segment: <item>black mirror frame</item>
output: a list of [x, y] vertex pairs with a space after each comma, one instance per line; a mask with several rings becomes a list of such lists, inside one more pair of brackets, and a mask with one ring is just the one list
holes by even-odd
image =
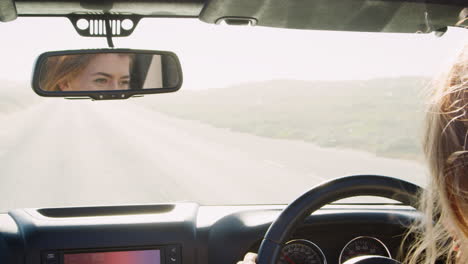
[[[33, 70], [32, 87], [35, 93], [44, 97], [64, 97], [70, 99], [90, 98], [94, 100], [106, 100], [127, 99], [136, 95], [154, 94], [176, 92], [181, 88], [183, 81], [183, 77], [181, 65], [177, 55], [175, 53], [168, 51], [145, 50], [123, 49], [112, 49], [106, 48], [104, 49], [92, 49], [74, 50], [52, 51], [43, 53], [36, 59]], [[179, 81], [176, 86], [168, 88], [163, 88], [119, 91], [69, 91], [65, 92], [59, 91], [48, 91], [42, 90], [39, 86], [40, 71], [41, 67], [49, 57], [56, 56], [67, 55], [90, 54], [99, 54], [102, 53], [132, 53], [156, 55], [166, 55], [170, 56], [175, 60], [179, 74]]]

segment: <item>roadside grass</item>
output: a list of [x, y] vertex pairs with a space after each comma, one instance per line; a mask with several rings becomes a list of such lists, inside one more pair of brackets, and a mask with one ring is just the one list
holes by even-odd
[[397, 78], [344, 81], [311, 81], [277, 80], [253, 83], [246, 83], [226, 88], [216, 88], [200, 90], [181, 90], [177, 93], [147, 97], [140, 102], [148, 107], [171, 116], [184, 119], [197, 120], [214, 126], [265, 137], [307, 141], [323, 147], [338, 148], [348, 148], [367, 151], [379, 156], [403, 159], [419, 160], [421, 156], [420, 143], [422, 121], [424, 117], [424, 90], [429, 80], [422, 77]]

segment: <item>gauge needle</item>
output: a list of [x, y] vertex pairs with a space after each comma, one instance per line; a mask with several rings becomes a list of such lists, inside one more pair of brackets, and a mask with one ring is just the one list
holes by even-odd
[[287, 256], [288, 255], [283, 254], [282, 255], [288, 263], [293, 264], [297, 264], [292, 260]]

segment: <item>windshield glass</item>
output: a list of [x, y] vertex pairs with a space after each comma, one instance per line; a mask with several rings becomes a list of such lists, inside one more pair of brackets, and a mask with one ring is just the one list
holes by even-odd
[[284, 204], [322, 181], [341, 176], [357, 174], [378, 174], [396, 177], [423, 185], [427, 175], [420, 148], [425, 97], [430, 82], [453, 57], [467, 39], [466, 29], [450, 28], [441, 38], [431, 34], [398, 34], [292, 30], [255, 27], [214, 26], [192, 19], [143, 19], [131, 37], [113, 39], [117, 48], [170, 50], [179, 56], [184, 74], [184, 84], [178, 92], [117, 101], [66, 100], [62, 98], [41, 98], [34, 93], [30, 84], [34, 61], [41, 52], [54, 50], [102, 48], [107, 46], [105, 38], [86, 38], [78, 36], [69, 21], [63, 18], [20, 18], [13, 22], [0, 24], [0, 33], [7, 41], [2, 42], [0, 72], [0, 178], [0, 212], [14, 208], [99, 205], [192, 201], [204, 204]]

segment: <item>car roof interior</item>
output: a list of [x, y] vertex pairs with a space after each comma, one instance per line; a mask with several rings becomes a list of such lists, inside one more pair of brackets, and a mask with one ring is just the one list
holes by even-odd
[[420, 32], [424, 33], [436, 31], [443, 31], [445, 27], [455, 25], [459, 20], [466, 3], [462, 0], [363, 0], [287, 0], [214, 0], [204, 1], [200, 0], [156, 1], [76, 1], [2, 0], [0, 4], [0, 21], [10, 21], [19, 16], [67, 16], [73, 14], [128, 14], [149, 17], [188, 17], [197, 18], [208, 23], [224, 23], [236, 25], [254, 25], [283, 28], [301, 29], [354, 31], [379, 32], [405, 32], [409, 33]]

